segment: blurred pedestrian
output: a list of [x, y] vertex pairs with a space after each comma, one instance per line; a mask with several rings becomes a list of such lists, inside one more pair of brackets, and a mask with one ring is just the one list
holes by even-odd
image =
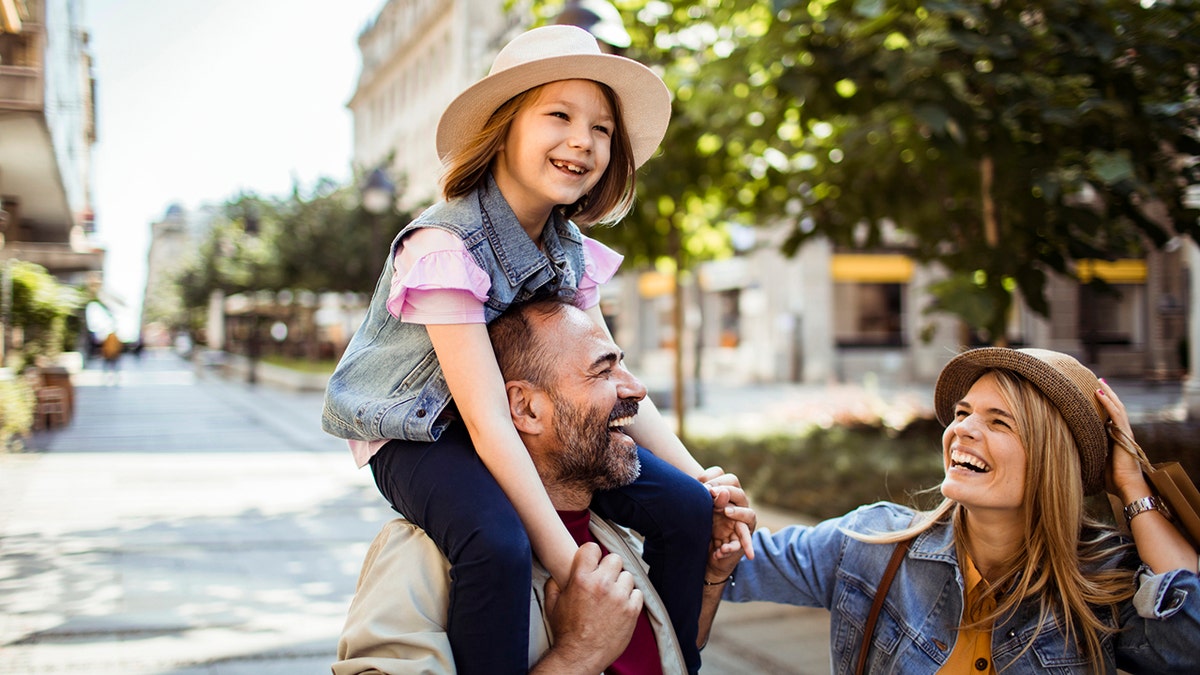
[[123, 351], [123, 344], [115, 332], [110, 332], [101, 344], [101, 353], [103, 360], [103, 372], [109, 375], [113, 383], [117, 383], [120, 357]]
[[[574, 26], [545, 26], [521, 34], [499, 52], [490, 73], [451, 102], [438, 123], [437, 148], [444, 165], [443, 197], [396, 236], [365, 320], [352, 339], [327, 387], [323, 428], [349, 441], [359, 467], [370, 463], [379, 489], [397, 510], [429, 532], [453, 565], [454, 592], [450, 594], [449, 634], [458, 673], [513, 673], [527, 670], [530, 546], [560, 585], [566, 585], [577, 545], [556, 513], [509, 417], [505, 387], [485, 327], [509, 305], [538, 291], [574, 291], [576, 304], [608, 335], [598, 304], [598, 286], [612, 277], [622, 257], [584, 234], [577, 227], [620, 220], [632, 205], [636, 169], [656, 151], [670, 118], [670, 93], [652, 70], [630, 59], [602, 53], [594, 36]], [[667, 606], [691, 672], [700, 668], [695, 642], [705, 555], [710, 535], [712, 498], [698, 479], [704, 472], [648, 401], [628, 431], [641, 447], [642, 474], [634, 484], [604, 494], [597, 501], [597, 512], [646, 535], [651, 578]], [[614, 365], [596, 362], [590, 377], [607, 378]], [[548, 364], [556, 358], [549, 349], [537, 357]], [[454, 424], [469, 433], [445, 433]]]
[[[1126, 410], [1111, 387], [1070, 356], [1048, 350], [987, 348], [964, 352], [946, 364], [935, 387], [935, 411], [944, 424], [942, 503], [931, 511], [917, 511], [892, 503], [877, 503], [810, 527], [791, 526], [777, 533], [755, 532], [753, 560], [714, 556], [709, 566], [701, 634], [705, 636], [719, 597], [738, 602], [761, 600], [830, 609], [832, 672], [957, 673], [1115, 673], [1118, 667], [1132, 673], [1200, 673], [1200, 584], [1197, 553], [1170, 521], [1141, 471]], [[1084, 498], [1106, 488], [1123, 502], [1133, 541], [1085, 513]]]

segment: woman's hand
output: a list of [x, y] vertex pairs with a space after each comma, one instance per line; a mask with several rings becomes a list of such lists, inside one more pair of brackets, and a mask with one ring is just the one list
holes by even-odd
[[[1110, 435], [1114, 440], [1112, 451], [1106, 467], [1106, 489], [1120, 498], [1123, 504], [1127, 504], [1136, 499], [1150, 495], [1151, 491], [1143, 473], [1141, 464], [1137, 455], [1137, 448], [1133, 445], [1133, 434], [1126, 409], [1115, 392], [1107, 382], [1101, 379], [1097, 397], [1109, 415]], [[1119, 439], [1128, 439], [1128, 445], [1124, 443]]]
[[[1101, 387], [1096, 396], [1110, 416], [1109, 434], [1114, 438], [1114, 445], [1106, 470], [1107, 489], [1125, 504], [1152, 494], [1138, 457], [1140, 450], [1134, 446], [1132, 431], [1125, 407], [1112, 389], [1104, 380], [1100, 380]], [[1150, 510], [1138, 515], [1128, 523], [1141, 560], [1157, 574], [1176, 569], [1186, 569], [1194, 572], [1198, 570], [1197, 552], [1160, 510]]]

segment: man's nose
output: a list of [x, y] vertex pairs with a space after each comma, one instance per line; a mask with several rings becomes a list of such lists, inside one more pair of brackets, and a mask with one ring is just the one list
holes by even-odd
[[645, 398], [647, 394], [647, 390], [640, 380], [622, 366], [620, 370], [622, 377], [618, 385], [618, 395], [623, 399], [631, 399], [639, 401]]

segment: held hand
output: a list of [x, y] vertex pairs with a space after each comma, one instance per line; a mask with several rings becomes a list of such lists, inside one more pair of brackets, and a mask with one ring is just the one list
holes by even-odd
[[[754, 559], [754, 554], [751, 535], [756, 526], [756, 513], [749, 507], [748, 498], [741, 488], [737, 475], [725, 473], [720, 467], [709, 467], [701, 477], [714, 500], [714, 543], [718, 540], [723, 554], [728, 555], [742, 550], [747, 558]], [[731, 522], [734, 531], [731, 537], [726, 531]]]
[[556, 663], [567, 664], [584, 672], [600, 672], [609, 666], [627, 647], [643, 605], [642, 592], [635, 587], [632, 575], [624, 571], [621, 558], [613, 553], [601, 558], [600, 548], [593, 542], [580, 547], [573, 561], [569, 583], [561, 591], [553, 581], [548, 582], [546, 588], [546, 605], [551, 629], [555, 637], [554, 658]]
[[729, 576], [744, 553], [749, 559], [754, 557], [750, 536], [757, 523], [757, 515], [749, 506], [748, 499], [735, 474], [715, 473], [714, 469], [709, 469], [709, 479], [707, 483], [714, 501], [713, 530], [706, 578], [711, 582], [717, 582]]
[[1123, 438], [1133, 443], [1133, 435], [1127, 411], [1117, 395], [1110, 385], [1102, 379], [1100, 390], [1095, 394], [1110, 417], [1108, 433], [1114, 440], [1106, 470], [1106, 489], [1121, 498], [1124, 503], [1151, 494], [1142, 471], [1142, 467], [1136, 454], [1136, 449], [1119, 441]]

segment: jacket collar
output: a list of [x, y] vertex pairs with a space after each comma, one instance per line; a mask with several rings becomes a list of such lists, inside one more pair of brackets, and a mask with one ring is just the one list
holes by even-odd
[[941, 522], [934, 525], [917, 536], [910, 548], [909, 556], [915, 558], [945, 562], [957, 566], [957, 559], [953, 529], [947, 522]]
[[558, 209], [553, 209], [542, 233], [543, 252], [524, 230], [511, 208], [501, 193], [490, 171], [485, 183], [478, 191], [480, 215], [491, 246], [507, 279], [515, 287], [519, 286], [530, 277], [546, 266], [547, 258], [555, 266], [561, 268], [566, 262], [567, 258], [559, 237], [560, 232], [566, 232], [565, 221]]

